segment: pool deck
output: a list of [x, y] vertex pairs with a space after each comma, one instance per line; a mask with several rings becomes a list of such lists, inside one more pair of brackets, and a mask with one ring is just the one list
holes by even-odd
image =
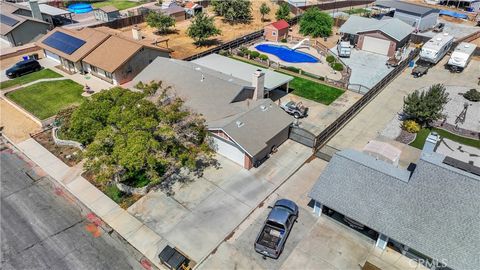
[[292, 47], [296, 44], [285, 43], [269, 42], [260, 42], [249, 47], [249, 50], [254, 50], [259, 52], [259, 53], [268, 55], [269, 59], [274, 62], [280, 64], [284, 66], [291, 66], [299, 68], [307, 72], [320, 76], [327, 77], [334, 80], [339, 80], [343, 78], [340, 72], [336, 72], [330, 67], [326, 61], [324, 56], [317, 52], [314, 48], [306, 46], [302, 46], [296, 50], [312, 55], [320, 61], [316, 63], [292, 63], [283, 61], [275, 55], [259, 51], [254, 47], [261, 44], [267, 44], [278, 45]]

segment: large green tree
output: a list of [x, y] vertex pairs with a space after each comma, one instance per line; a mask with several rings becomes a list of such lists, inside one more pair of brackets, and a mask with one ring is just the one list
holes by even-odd
[[94, 95], [70, 113], [60, 114], [64, 119], [60, 119], [62, 133], [66, 138], [78, 141], [87, 146], [84, 155], [86, 159], [85, 167], [94, 173], [99, 184], [108, 184], [113, 182], [113, 176], [117, 174], [125, 176], [134, 176], [146, 178], [153, 184], [160, 183], [184, 166], [195, 170], [197, 161], [210, 154], [206, 138], [207, 133], [204, 121], [200, 116], [191, 113], [183, 107], [183, 101], [177, 97], [168, 98], [165, 89], [160, 92], [158, 105], [147, 99], [144, 93], [131, 91], [117, 87]]
[[269, 14], [271, 10], [269, 6], [264, 2], [260, 5], [259, 11], [262, 16], [262, 21], [264, 21], [265, 15], [268, 15]]
[[277, 20], [282, 20], [280, 19], [288, 20], [290, 17], [290, 8], [288, 4], [286, 3], [282, 3], [277, 11], [275, 15]]
[[151, 12], [147, 15], [146, 20], [147, 24], [151, 27], [156, 28], [161, 33], [166, 33], [171, 27], [175, 26], [175, 20], [173, 17], [157, 12]]
[[421, 91], [416, 90], [404, 98], [403, 110], [407, 117], [416, 121], [421, 124], [426, 125], [430, 125], [432, 122], [442, 118], [443, 116], [442, 112], [445, 105], [449, 99], [444, 85], [440, 84], [436, 84], [431, 86], [428, 90], [419, 92]]
[[314, 38], [319, 37], [329, 37], [332, 33], [333, 22], [333, 18], [328, 14], [315, 7], [307, 10], [302, 16], [300, 20], [300, 27], [299, 32], [304, 35], [314, 37]]
[[215, 13], [220, 16], [224, 17], [225, 21], [232, 23], [245, 23], [249, 22], [252, 18], [251, 11], [251, 2], [248, 0], [227, 0], [229, 1], [221, 0], [212, 0], [211, 4]]
[[208, 15], [202, 12], [195, 16], [187, 30], [187, 35], [193, 39], [197, 45], [203, 45], [207, 39], [213, 36], [218, 35], [222, 32], [215, 26], [213, 17], [208, 17]]

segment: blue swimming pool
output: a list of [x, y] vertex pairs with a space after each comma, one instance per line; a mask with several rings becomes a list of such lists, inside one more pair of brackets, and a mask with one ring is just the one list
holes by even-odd
[[91, 5], [86, 3], [76, 3], [68, 6], [68, 10], [73, 13], [78, 14], [86, 13], [92, 11], [93, 9]]
[[293, 50], [285, 46], [269, 44], [260, 44], [254, 47], [261, 52], [272, 54], [276, 56], [282, 60], [286, 62], [295, 63], [316, 63], [320, 61], [310, 54], [295, 50]]

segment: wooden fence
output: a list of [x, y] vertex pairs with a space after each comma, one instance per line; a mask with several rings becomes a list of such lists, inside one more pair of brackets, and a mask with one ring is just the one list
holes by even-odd
[[139, 14], [141, 15], [136, 15], [123, 18], [120, 18], [113, 21], [107, 22], [102, 23], [90, 26], [91, 28], [95, 28], [99, 27], [104, 26], [114, 29], [118, 29], [138, 24], [145, 22], [146, 15], [144, 14]]

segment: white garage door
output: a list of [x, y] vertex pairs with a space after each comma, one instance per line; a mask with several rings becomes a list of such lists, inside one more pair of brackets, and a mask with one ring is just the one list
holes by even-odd
[[211, 136], [213, 137], [214, 149], [220, 154], [235, 162], [243, 167], [244, 165], [244, 159], [245, 155], [244, 152], [239, 149], [233, 145], [221, 139]]
[[384, 55], [388, 55], [389, 48], [390, 44], [390, 41], [388, 40], [365, 36], [363, 41], [362, 50], [380, 54]]
[[45, 51], [45, 54], [48, 59], [51, 59], [59, 63], [60, 63], [60, 57], [57, 55], [49, 51]]

